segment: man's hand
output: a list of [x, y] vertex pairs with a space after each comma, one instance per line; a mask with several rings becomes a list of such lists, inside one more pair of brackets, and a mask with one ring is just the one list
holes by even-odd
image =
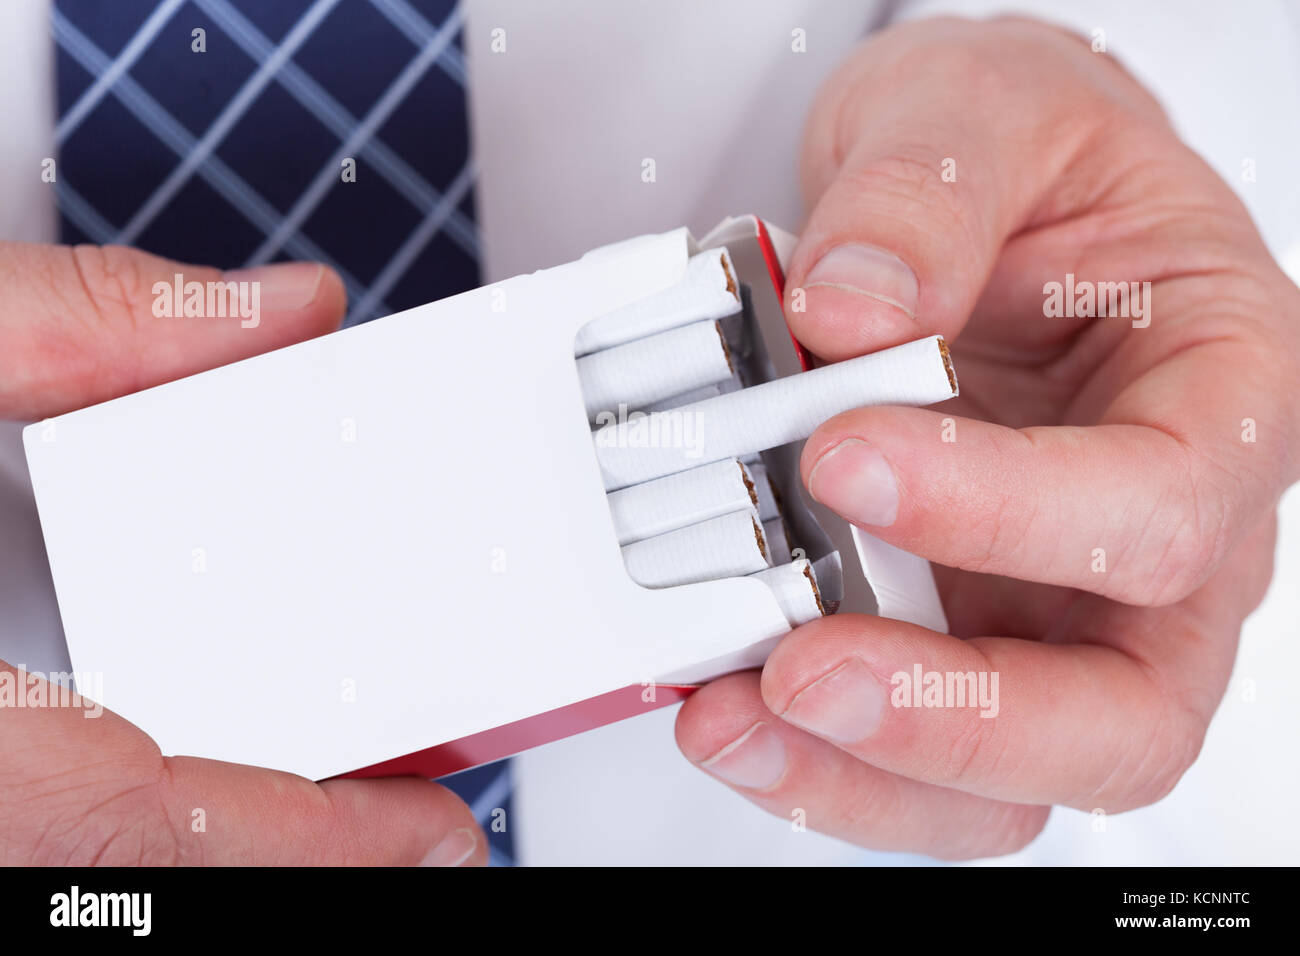
[[[796, 336], [821, 358], [839, 360], [937, 332], [952, 340], [964, 396], [937, 410], [874, 407], [841, 415], [820, 427], [804, 448], [802, 477], [815, 498], [876, 536], [935, 561], [954, 637], [886, 619], [845, 615], [802, 626], [783, 641], [761, 671], [718, 680], [687, 701], [677, 722], [679, 744], [688, 757], [776, 815], [804, 809], [808, 826], [874, 848], [970, 858], [1014, 851], [1040, 832], [1052, 804], [1111, 813], [1158, 801], [1194, 761], [1232, 669], [1241, 622], [1262, 598], [1271, 575], [1277, 498], [1297, 476], [1300, 292], [1279, 271], [1232, 191], [1178, 139], [1156, 104], [1118, 64], [1077, 38], [1033, 22], [942, 20], [891, 28], [865, 44], [824, 89], [807, 128], [803, 166], [814, 209], [789, 269], [787, 315]], [[998, 673], [999, 713], [986, 719], [976, 707], [895, 707], [891, 677], [921, 671]], [[1139, 283], [1117, 316], [1088, 312], [1086, 298], [1049, 302], [1049, 282], [1110, 295], [1108, 283]]]
[[[80, 707], [0, 707], [0, 864], [401, 864], [460, 865], [485, 863], [488, 845], [467, 807], [451, 791], [419, 779], [310, 781], [294, 775], [187, 757], [165, 757], [143, 732], [110, 712], [90, 719]], [[184, 266], [128, 249], [0, 243], [0, 418], [40, 419], [325, 333], [337, 327], [345, 307], [342, 284], [332, 272], [316, 264], [275, 265], [225, 278], [260, 283], [260, 322], [245, 328], [239, 318], [161, 318], [153, 315], [154, 282], [219, 280], [218, 270]], [[27, 691], [24, 681], [35, 681], [0, 661], [0, 677], [33, 700], [52, 696]], [[194, 810], [203, 810], [203, 832], [193, 830]]]

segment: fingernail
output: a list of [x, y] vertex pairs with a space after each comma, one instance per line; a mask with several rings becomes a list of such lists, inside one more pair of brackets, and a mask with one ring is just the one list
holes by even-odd
[[809, 476], [808, 485], [812, 497], [853, 523], [882, 527], [891, 526], [898, 514], [899, 496], [896, 480], [890, 465], [875, 447], [860, 439], [848, 437], [824, 453], [816, 462]]
[[874, 733], [882, 723], [888, 699], [887, 690], [862, 662], [853, 657], [798, 693], [781, 715], [783, 719], [826, 739], [842, 744], [857, 743]]
[[473, 831], [467, 828], [459, 828], [450, 833], [425, 856], [419, 865], [423, 867], [457, 867], [466, 862], [475, 852], [478, 841]]
[[698, 765], [730, 784], [747, 789], [763, 790], [774, 786], [784, 775], [786, 764], [785, 746], [778, 733], [766, 723], [758, 722], [749, 728], [746, 732]]
[[915, 315], [919, 291], [918, 281], [912, 270], [898, 257], [878, 247], [858, 244], [835, 246], [816, 262], [805, 278], [804, 287], [827, 286], [867, 296], [896, 306], [911, 315]]
[[289, 311], [303, 308], [315, 301], [326, 268], [322, 264], [307, 262], [294, 262], [267, 265], [228, 271], [223, 274], [223, 281], [258, 283], [259, 288], [260, 306], [264, 309]]

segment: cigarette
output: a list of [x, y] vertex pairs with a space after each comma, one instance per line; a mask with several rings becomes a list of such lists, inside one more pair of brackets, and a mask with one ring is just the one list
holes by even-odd
[[762, 523], [765, 537], [768, 543], [768, 548], [774, 562], [779, 563], [789, 561], [792, 555], [784, 520], [779, 516]]
[[943, 337], [933, 336], [896, 347], [650, 415], [609, 424], [593, 433], [606, 491], [646, 481], [705, 463], [772, 448], [808, 437], [823, 421], [852, 408], [875, 405], [925, 405], [958, 395], [957, 381]]
[[813, 578], [817, 585], [819, 596], [825, 614], [833, 614], [838, 610], [843, 594], [843, 560], [838, 550], [832, 550], [812, 561], [812, 570]]
[[620, 404], [634, 410], [677, 394], [712, 385], [730, 377], [733, 373], [729, 351], [716, 321], [703, 321], [684, 326], [580, 357], [576, 363], [588, 419], [594, 422], [602, 412], [611, 413], [610, 420], [615, 420]]
[[661, 411], [673, 408], [736, 391], [744, 387], [737, 376], [733, 374], [723, 380], [684, 392], [672, 395], [666, 398], [642, 406], [641, 410], [647, 412]]
[[771, 566], [762, 529], [755, 513], [752, 509], [728, 514], [626, 545], [621, 549], [628, 575], [637, 583], [650, 588], [662, 588], [723, 578], [747, 575]]
[[752, 482], [754, 486], [760, 520], [765, 523], [780, 516], [780, 508], [766, 466], [760, 462], [746, 464]]
[[730, 257], [725, 248], [707, 250], [689, 259], [684, 277], [676, 284], [590, 321], [579, 330], [575, 338], [575, 355], [579, 357], [702, 320], [717, 320], [733, 314], [741, 309], [740, 291]]
[[768, 585], [792, 628], [825, 615], [825, 611], [813, 567], [807, 559], [802, 559], [757, 572], [752, 576]]
[[753, 510], [758, 503], [753, 483], [745, 467], [736, 459], [729, 459], [626, 488], [609, 494], [607, 499], [620, 545], [625, 545], [730, 513]]

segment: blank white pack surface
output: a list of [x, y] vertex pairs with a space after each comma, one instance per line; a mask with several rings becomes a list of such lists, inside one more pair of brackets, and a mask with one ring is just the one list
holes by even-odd
[[[102, 702], [155, 737], [162, 750], [284, 769], [317, 779], [345, 773], [447, 773], [679, 699], [696, 683], [761, 662], [791, 624], [763, 575], [648, 589], [630, 578], [610, 505], [575, 358], [577, 332], [594, 320], [657, 299], [672, 305], [694, 255], [725, 246], [743, 310], [696, 316], [728, 341], [718, 379], [733, 361], [750, 386], [797, 373], [806, 359], [787, 333], [781, 309], [781, 261], [793, 239], [745, 216], [696, 242], [685, 229], [598, 249], [581, 259], [38, 423], [24, 432], [27, 454], [74, 670], [102, 680]], [[800, 572], [821, 589], [810, 607], [862, 611], [946, 627], [927, 563], [855, 531], [808, 499], [798, 484], [796, 443], [746, 456], [771, 483]], [[616, 326], [606, 321], [578, 342], [584, 354], [619, 343]], [[939, 367], [957, 388], [945, 350]], [[627, 546], [649, 554], [655, 538]]]

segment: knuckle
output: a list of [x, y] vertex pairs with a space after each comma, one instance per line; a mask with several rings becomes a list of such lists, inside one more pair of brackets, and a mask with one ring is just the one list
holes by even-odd
[[1169, 794], [1195, 762], [1203, 745], [1206, 727], [1203, 722], [1181, 707], [1175, 707], [1161, 739], [1152, 741], [1145, 759], [1135, 775], [1140, 782], [1126, 802], [1126, 808], [1140, 807], [1159, 801]]
[[965, 539], [967, 550], [958, 560], [958, 567], [977, 573], [992, 573], [1003, 568], [1006, 563], [1014, 558], [1017, 542], [1023, 542], [1024, 536], [1013, 529], [1021, 522], [1014, 520], [1007, 498], [999, 498], [989, 510], [975, 519], [971, 532]]
[[846, 788], [844, 806], [850, 829], [866, 846], [882, 836], [896, 821], [906, 816], [908, 808], [901, 787], [895, 779], [882, 780], [859, 774], [846, 775]]
[[937, 748], [937, 759], [941, 764], [934, 768], [935, 777], [967, 788], [976, 789], [987, 786], [1001, 777], [1006, 761], [1008, 739], [1000, 732], [997, 721], [967, 714], [959, 718], [946, 748]]
[[[1135, 534], [1127, 550], [1140, 565], [1132, 573], [1119, 576], [1116, 597], [1125, 603], [1148, 607], [1164, 606], [1181, 601], [1198, 589], [1214, 572], [1230, 548], [1232, 541], [1231, 530], [1237, 522], [1233, 510], [1234, 493], [1214, 478], [1208, 463], [1194, 459], [1191, 451], [1184, 453], [1177, 479], [1169, 484]], [[1228, 474], [1228, 481], [1239, 481]]]
[[[932, 762], [925, 777], [935, 781], [942, 781], [966, 790], [983, 791], [996, 789], [1000, 782], [1015, 774], [1022, 759], [1012, 745], [1012, 739], [1003, 721], [986, 717], [969, 708], [956, 707], [937, 710], [932, 713], [942, 715], [943, 725], [936, 728], [938, 737], [948, 739], [947, 747], [934, 747]], [[996, 673], [998, 669], [994, 660], [975, 641], [966, 645], [980, 656], [964, 669], [976, 673]]]
[[133, 322], [136, 314], [135, 303], [142, 300], [145, 282], [138, 255], [132, 250], [118, 246], [77, 245], [71, 248], [70, 253], [73, 267], [85, 296], [84, 304], [94, 318], [107, 326]]
[[938, 159], [926, 146], [901, 144], [893, 154], [868, 165], [862, 174], [878, 188], [919, 207], [940, 220], [939, 225], [957, 228], [964, 222], [966, 215], [958, 190], [940, 187], [941, 180], [937, 177]]
[[939, 175], [941, 157], [929, 146], [918, 144], [897, 144], [887, 156], [873, 158], [860, 164], [851, 162], [841, 175], [841, 183], [850, 194], [870, 196], [899, 226], [922, 230], [937, 236], [967, 236], [972, 226], [962, 190], [945, 187]]
[[11, 819], [3, 854], [6, 862], [45, 866], [169, 866], [186, 862], [182, 848], [159, 797], [155, 780], [131, 785], [106, 785], [93, 781], [80, 781], [69, 789], [67, 780], [52, 781], [50, 799], [26, 799], [17, 819]]
[[1173, 697], [1164, 696], [1158, 717], [1142, 740], [1140, 747], [1120, 757], [1111, 766], [1106, 781], [1087, 798], [1072, 804], [1081, 810], [1099, 806], [1110, 812], [1120, 812], [1153, 804], [1167, 796], [1196, 761], [1204, 741], [1208, 723], [1197, 711]]
[[[1031, 564], [1031, 544], [1037, 537], [1035, 531], [1051, 520], [1051, 515], [1044, 512], [1042, 499], [1036, 495], [1019, 495], [995, 486], [983, 489], [980, 498], [988, 502], [983, 508], [971, 510], [971, 529], [960, 536], [959, 544], [964, 550], [956, 556], [957, 567], [977, 573], [1012, 573]], [[994, 455], [1000, 461], [1015, 461], [1024, 451], [1012, 444], [1027, 442], [1032, 453], [1041, 454], [1031, 432], [1012, 431], [1005, 433], [999, 430], [990, 435]]]
[[[77, 831], [80, 837], [76, 854], [96, 866], [172, 866], [182, 862], [181, 848], [160, 810], [141, 814], [138, 809], [128, 806], [118, 810], [93, 813], [82, 821]], [[69, 864], [75, 864], [76, 860], [69, 860]]]

